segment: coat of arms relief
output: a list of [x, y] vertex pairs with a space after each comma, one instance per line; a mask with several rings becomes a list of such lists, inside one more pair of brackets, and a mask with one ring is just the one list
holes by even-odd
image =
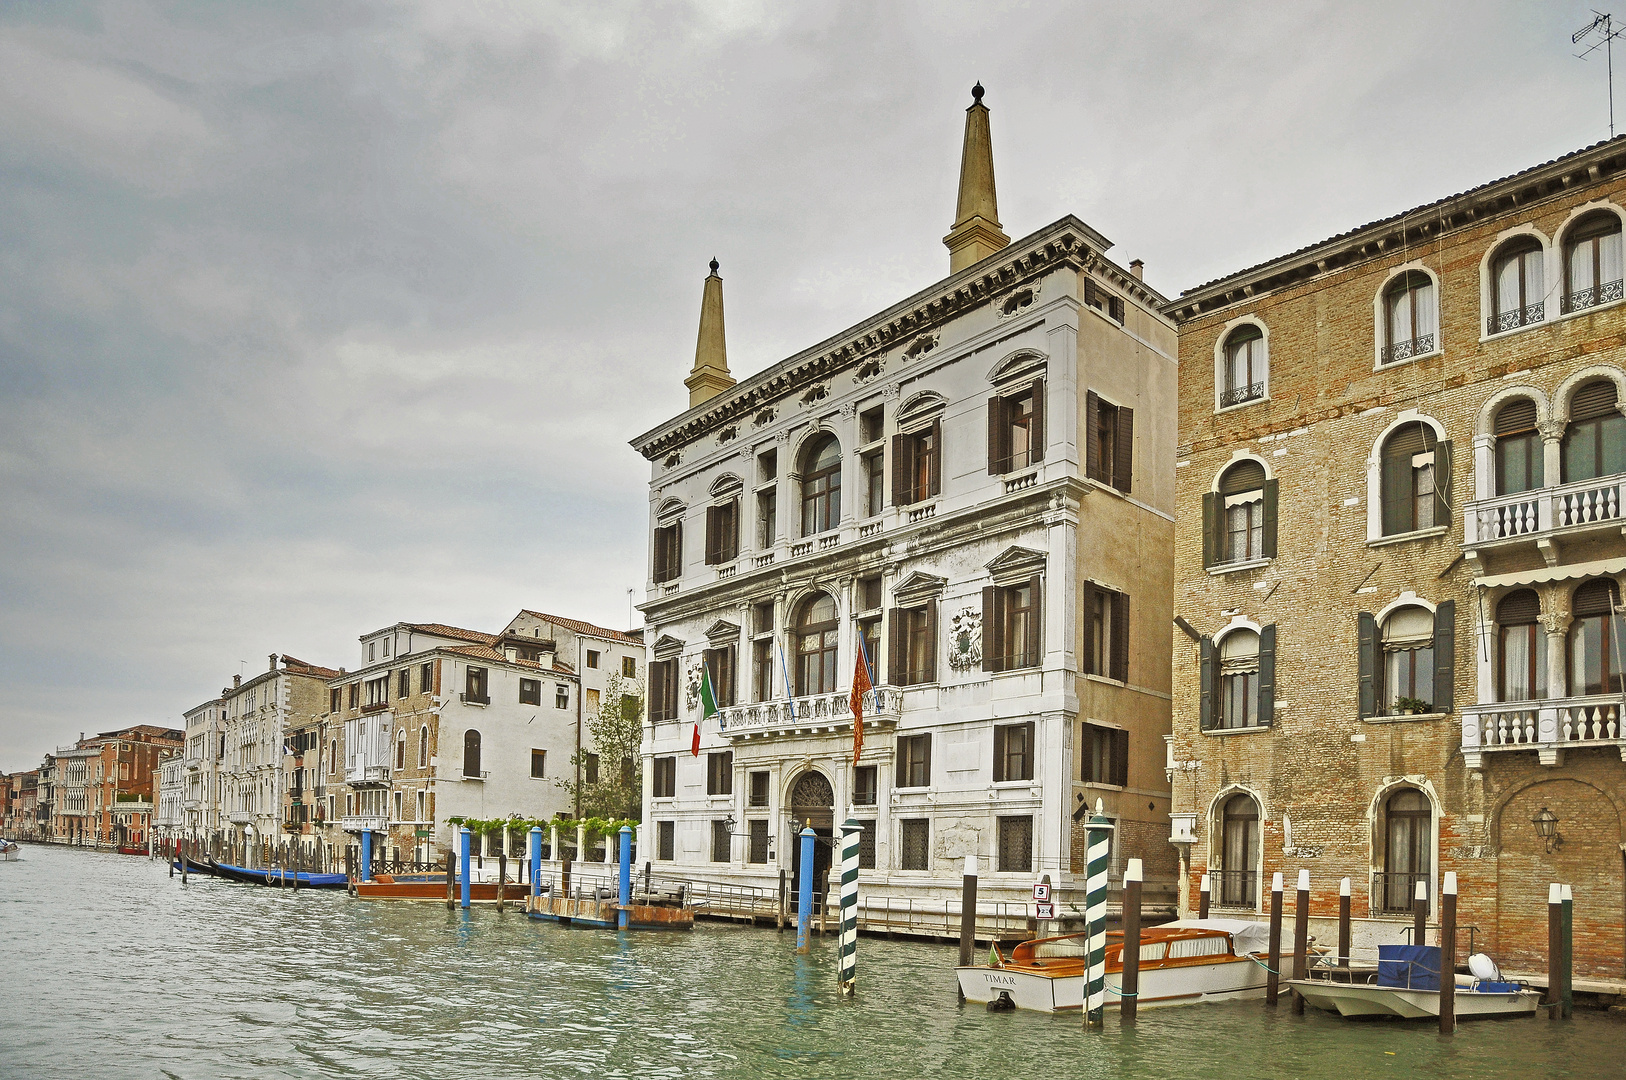
[[958, 672], [965, 672], [979, 668], [982, 661], [982, 616], [979, 611], [967, 608], [954, 615], [950, 621], [948, 640], [948, 662], [951, 669]]

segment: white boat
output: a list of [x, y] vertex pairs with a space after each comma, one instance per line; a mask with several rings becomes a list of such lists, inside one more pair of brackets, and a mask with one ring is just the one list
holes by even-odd
[[0, 861], [17, 861], [20, 857], [21, 848], [16, 842], [0, 838]]
[[[1441, 1010], [1437, 971], [1427, 971], [1428, 988], [1409, 987], [1409, 974], [1386, 978], [1380, 964], [1380, 972], [1361, 982], [1342, 982], [1319, 978], [1286, 981], [1284, 985], [1297, 991], [1309, 1005], [1347, 1017], [1391, 1016], [1410, 1019], [1437, 1018]], [[1520, 984], [1503, 981], [1493, 961], [1482, 952], [1469, 958], [1470, 975], [1454, 975], [1454, 1013], [1459, 1019], [1534, 1014], [1542, 994]], [[1426, 950], [1437, 955], [1438, 949], [1430, 947]]]
[[[1263, 996], [1267, 974], [1260, 957], [1267, 947], [1268, 931], [1262, 924], [1241, 920], [1183, 920], [1142, 930], [1140, 941], [1140, 964], [1137, 1006], [1142, 1009]], [[1008, 959], [1001, 956], [997, 963], [957, 967], [957, 977], [966, 1001], [1009, 1004], [1015, 1008], [1046, 1012], [1082, 1009], [1088, 936], [1081, 933], [1030, 940], [1017, 945]], [[1107, 933], [1106, 999], [1109, 1003], [1121, 1000], [1123, 941], [1121, 932]]]

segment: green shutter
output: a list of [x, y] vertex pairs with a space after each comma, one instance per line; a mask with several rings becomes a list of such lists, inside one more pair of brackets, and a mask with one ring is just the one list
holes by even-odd
[[1438, 605], [1434, 618], [1434, 692], [1433, 711], [1443, 713], [1453, 712], [1454, 682], [1454, 645], [1455, 641], [1454, 600], [1445, 600]]
[[1262, 554], [1267, 558], [1275, 558], [1277, 554], [1277, 515], [1278, 481], [1273, 478], [1265, 481], [1264, 488], [1262, 518]]
[[1200, 669], [1199, 702], [1200, 726], [1201, 730], [1211, 730], [1215, 725], [1214, 697], [1216, 658], [1213, 644], [1211, 638], [1205, 637], [1200, 641]]
[[1269, 624], [1261, 628], [1259, 635], [1259, 654], [1257, 718], [1261, 727], [1273, 724], [1274, 710], [1274, 685], [1276, 665], [1276, 624]]
[[1358, 702], [1359, 714], [1362, 718], [1377, 715], [1377, 683], [1376, 679], [1378, 658], [1376, 624], [1373, 614], [1364, 611], [1358, 613], [1358, 661], [1359, 669]]
[[1435, 449], [1435, 503], [1434, 526], [1449, 525], [1451, 518], [1453, 467], [1454, 465], [1453, 444], [1448, 440], [1437, 443]]
[[1207, 569], [1219, 562], [1219, 553], [1216, 542], [1217, 536], [1217, 520], [1221, 517], [1220, 494], [1212, 492], [1204, 493], [1202, 502], [1203, 510], [1202, 524], [1203, 532], [1203, 567]]

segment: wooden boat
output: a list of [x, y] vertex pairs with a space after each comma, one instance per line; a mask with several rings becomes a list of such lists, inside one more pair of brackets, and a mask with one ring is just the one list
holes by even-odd
[[[444, 902], [446, 897], [446, 880], [445, 873], [378, 874], [369, 882], [355, 882], [355, 895], [363, 899]], [[497, 882], [470, 879], [470, 903], [493, 904], [497, 901]], [[505, 889], [505, 902], [521, 905], [529, 892], [530, 885], [510, 880]], [[462, 880], [458, 879], [454, 885], [454, 897], [461, 903]]]
[[[1335, 981], [1333, 971], [1315, 973], [1326, 977], [1284, 981], [1284, 985], [1297, 991], [1308, 1005], [1347, 1017], [1396, 1017], [1408, 1019], [1438, 1018], [1440, 1010], [1440, 949], [1436, 946], [1381, 946], [1378, 972], [1365, 974], [1360, 981]], [[1534, 1014], [1542, 994], [1519, 983], [1503, 980], [1494, 962], [1482, 952], [1469, 957], [1469, 974], [1454, 974], [1454, 1013], [1460, 1019]]]
[[182, 859], [184, 858], [186, 873], [191, 874], [202, 874], [214, 876], [215, 872], [214, 868], [210, 863], [184, 856], [171, 859], [170, 864], [176, 871], [182, 870]]
[[213, 872], [216, 876], [241, 882], [265, 886], [293, 887], [297, 878], [297, 888], [339, 889], [347, 887], [347, 877], [341, 873], [317, 873], [276, 868], [265, 868], [261, 869], [240, 867], [211, 860]]
[[[1179, 921], [1141, 930], [1138, 1009], [1262, 997], [1267, 973], [1259, 956], [1267, 947], [1267, 928], [1261, 924], [1242, 920], [1209, 919]], [[1079, 933], [1031, 940], [1018, 944], [1008, 960], [956, 968], [960, 986], [966, 1001], [989, 1003], [1005, 1001], [1016, 1008], [1045, 1012], [1080, 1010], [1083, 1006], [1088, 934]], [[1108, 1003], [1118, 1001], [1122, 986], [1123, 934], [1115, 931], [1107, 934], [1105, 983]]]
[[144, 856], [148, 854], [148, 849], [144, 846], [121, 845], [116, 848], [119, 854]]
[[[549, 892], [527, 897], [526, 910], [529, 917], [565, 925], [606, 929], [618, 929], [621, 907], [616, 897], [603, 888], [582, 888], [573, 896], [555, 895]], [[693, 930], [695, 909], [676, 895], [638, 894], [627, 907], [629, 930]]]

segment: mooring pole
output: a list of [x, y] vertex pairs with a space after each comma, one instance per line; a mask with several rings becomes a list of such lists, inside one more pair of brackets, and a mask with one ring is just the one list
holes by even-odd
[[629, 925], [629, 910], [631, 902], [631, 868], [632, 830], [629, 825], [623, 825], [618, 832], [619, 880], [619, 893], [618, 929], [625, 930]]
[[[1301, 869], [1298, 874], [1295, 907], [1293, 959], [1293, 980], [1307, 979], [1307, 954], [1309, 903], [1309, 870]], [[1304, 1011], [1304, 1000], [1301, 992], [1296, 988], [1293, 993], [1293, 1014], [1302, 1015]]]
[[445, 856], [446, 905], [448, 910], [455, 910], [456, 904], [456, 869], [455, 832], [454, 834], [453, 847], [448, 849]]
[[797, 940], [796, 951], [800, 953], [809, 953], [809, 937], [813, 891], [813, 879], [815, 875], [815, 852], [816, 834], [808, 825], [800, 834], [800, 859], [798, 875]]
[[505, 833], [503, 841], [503, 847], [499, 852], [498, 860], [499, 878], [497, 886], [497, 910], [500, 914], [505, 910], [506, 890], [506, 882], [507, 838]]
[[1108, 882], [1108, 858], [1113, 824], [1105, 817], [1102, 802], [1098, 797], [1094, 813], [1086, 825], [1086, 911], [1087, 935], [1086, 975], [1082, 1010], [1085, 1028], [1102, 1028], [1104, 1021], [1107, 886]]
[[183, 841], [178, 855], [181, 867], [181, 880], [183, 885], [187, 884], [188, 876], [188, 852], [186, 843]]
[[459, 830], [458, 834], [460, 842], [460, 858], [459, 875], [461, 879], [460, 907], [465, 910], [469, 909], [471, 902], [470, 872], [471, 852], [471, 833], [467, 826], [463, 826]]
[[1338, 941], [1338, 966], [1348, 969], [1351, 963], [1351, 913], [1352, 881], [1348, 876], [1340, 880], [1340, 899]]
[[1265, 1004], [1269, 1007], [1276, 1007], [1278, 1000], [1279, 974], [1281, 966], [1281, 939], [1283, 900], [1283, 874], [1275, 871], [1272, 878], [1268, 939], [1268, 960]]
[[1122, 971], [1120, 985], [1120, 1024], [1132, 1024], [1136, 1023], [1140, 951], [1141, 899], [1143, 864], [1140, 858], [1129, 858], [1123, 876], [1122, 921], [1123, 932]]
[[1441, 896], [1440, 952], [1441, 958], [1439, 1012], [1439, 1034], [1448, 1036], [1454, 1034], [1456, 1024], [1454, 1007], [1456, 962], [1457, 888], [1457, 878], [1455, 872], [1444, 873]]
[[1562, 886], [1557, 883], [1550, 883], [1548, 897], [1548, 948], [1549, 956], [1548, 985], [1545, 1003], [1548, 1007], [1548, 1016], [1551, 1021], [1561, 1018], [1562, 971]]
[[970, 966], [974, 961], [975, 940], [976, 904], [978, 881], [978, 863], [975, 854], [965, 858], [962, 882], [962, 896], [959, 947], [959, 966]]
[[1573, 1016], [1573, 900], [1572, 887], [1565, 883], [1561, 888], [1561, 928], [1562, 966], [1561, 1015], [1565, 1020]]
[[842, 839], [839, 908], [840, 913], [838, 947], [839, 957], [839, 981], [841, 992], [848, 997], [854, 995], [856, 979], [856, 950], [858, 935], [858, 905], [859, 842], [864, 827], [857, 819], [850, 818], [842, 825]]
[[373, 833], [369, 830], [363, 830], [361, 837], [361, 863], [360, 880], [364, 883], [371, 882], [373, 841]]
[[1202, 873], [1200, 880], [1198, 919], [1205, 919], [1209, 918], [1211, 902], [1211, 878], [1209, 873]]
[[1427, 883], [1419, 879], [1415, 884], [1415, 890], [1413, 908], [1413, 944], [1421, 946], [1426, 944], [1426, 928], [1428, 913]]
[[[538, 826], [532, 826], [529, 835], [530, 878], [530, 894], [533, 898], [539, 896], [540, 890], [540, 876], [538, 872], [541, 860], [542, 838], [542, 829]], [[532, 907], [536, 906], [533, 900]]]
[[778, 909], [776, 919], [778, 932], [783, 932], [786, 927], [787, 887], [787, 872], [782, 866], [779, 871]]

